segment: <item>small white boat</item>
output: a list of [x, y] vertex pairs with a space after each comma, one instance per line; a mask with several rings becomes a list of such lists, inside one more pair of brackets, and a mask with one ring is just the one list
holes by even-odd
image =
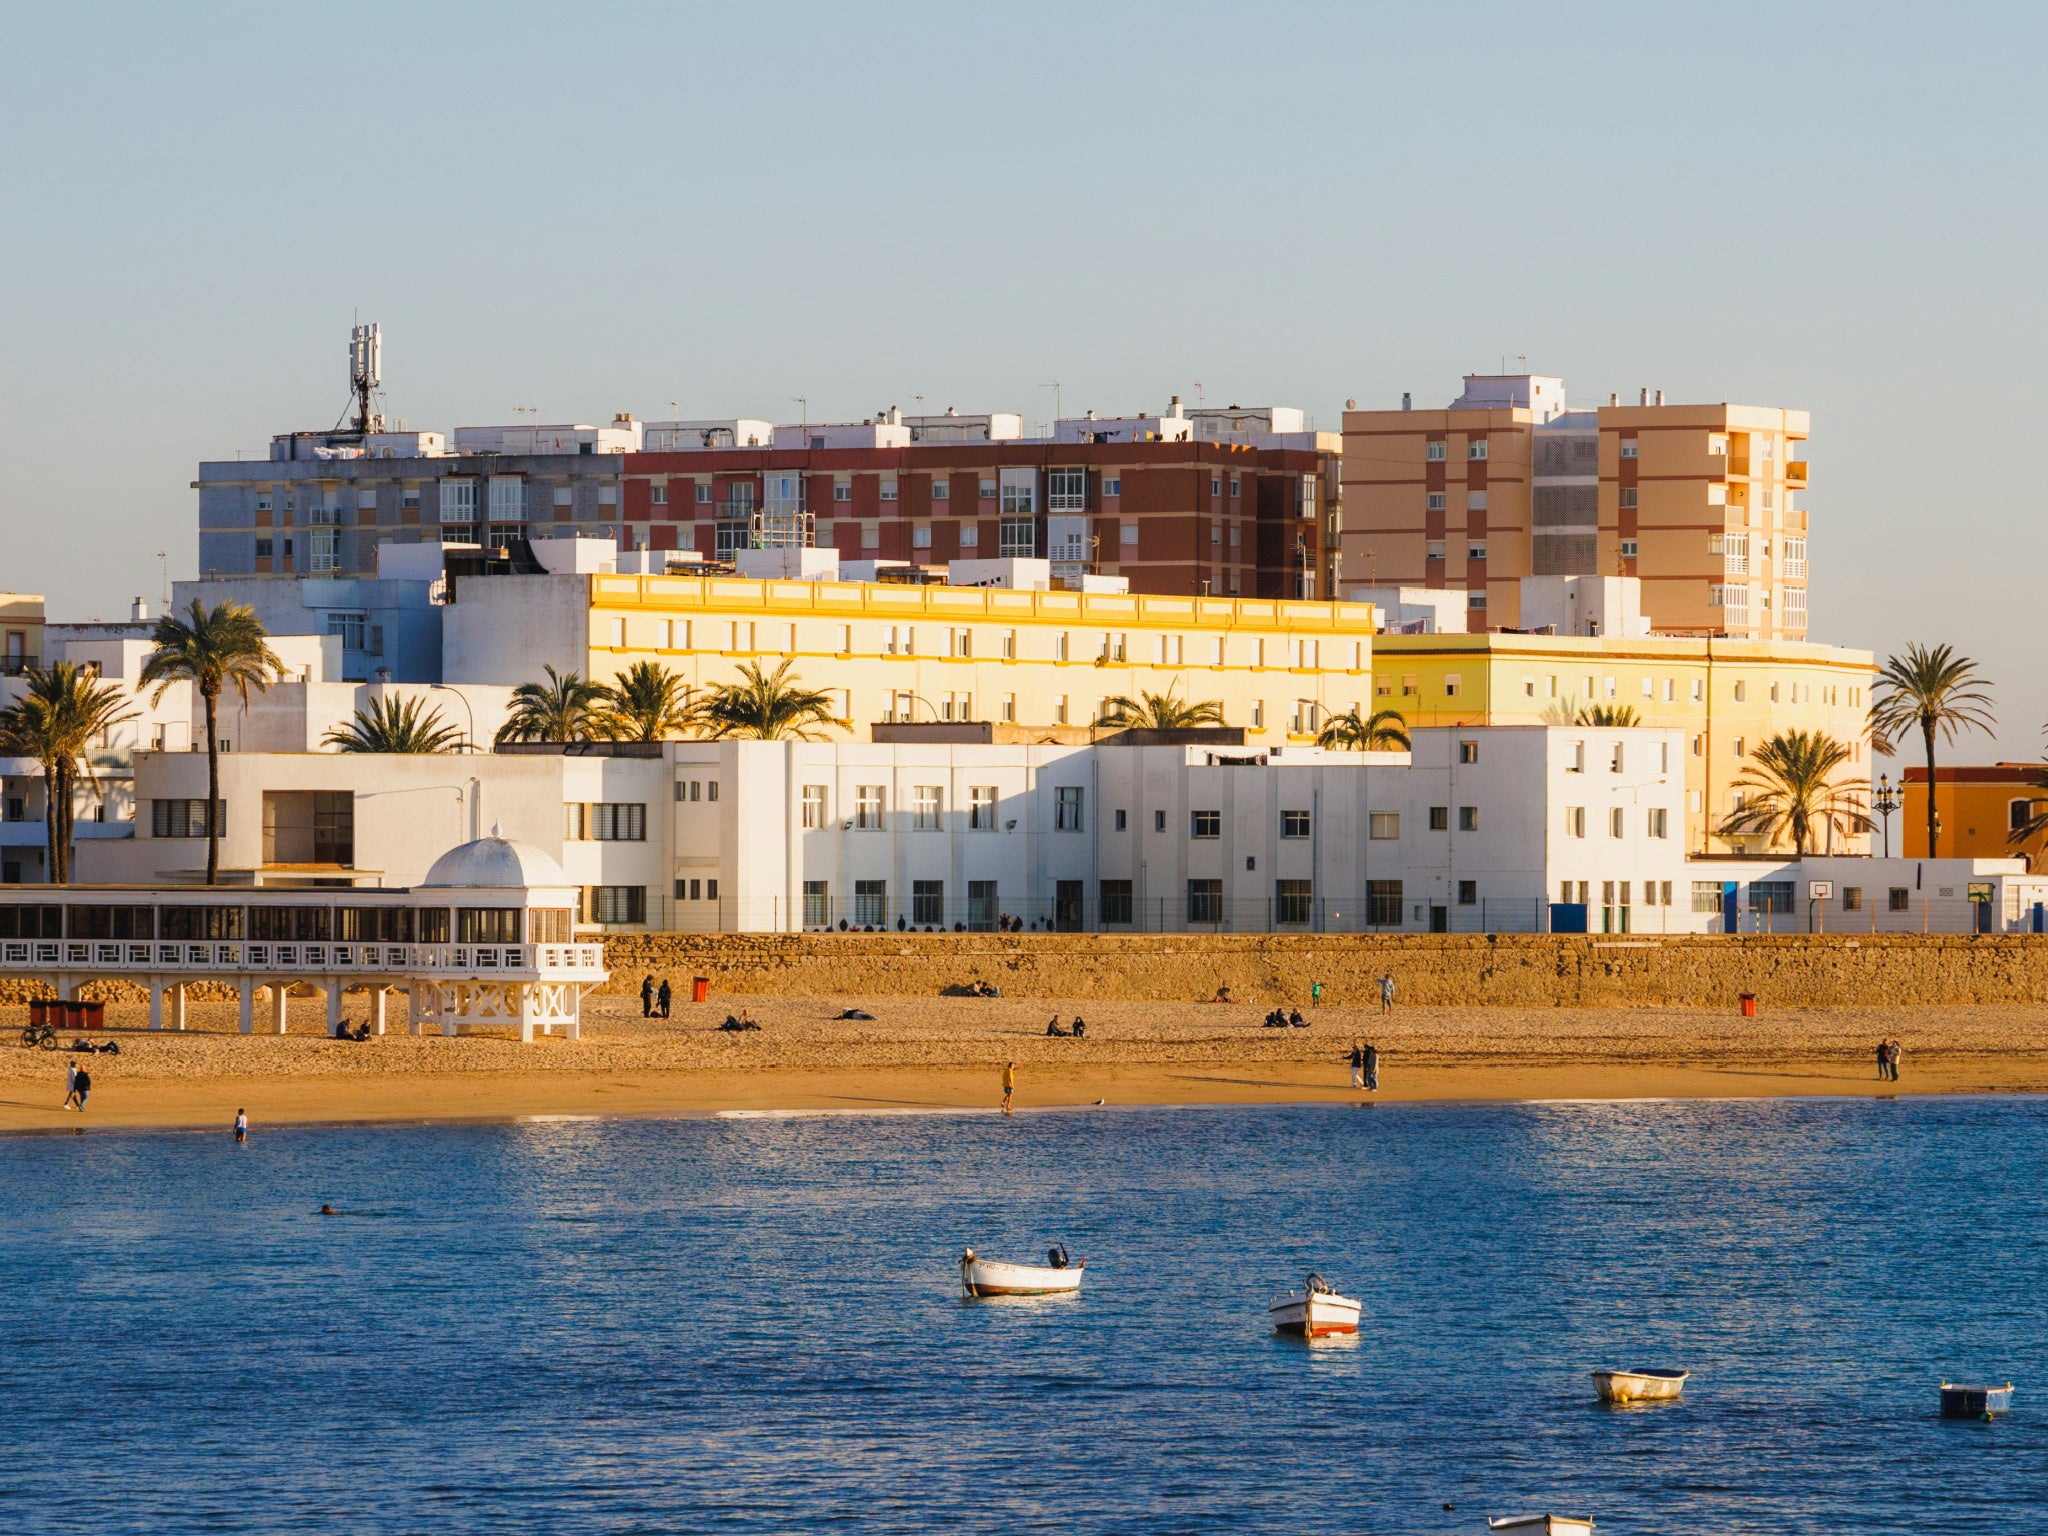
[[961, 1282], [964, 1295], [970, 1298], [1005, 1296], [1040, 1296], [1079, 1292], [1085, 1268], [1085, 1260], [1069, 1260], [1065, 1248], [1057, 1246], [1048, 1253], [1049, 1263], [1041, 1266], [1004, 1263], [981, 1258], [969, 1247], [960, 1261]]
[[1488, 1529], [1495, 1531], [1519, 1531], [1531, 1536], [1588, 1536], [1595, 1530], [1595, 1521], [1588, 1519], [1551, 1515], [1532, 1515], [1488, 1520]]
[[1669, 1400], [1680, 1396], [1690, 1372], [1681, 1370], [1597, 1370], [1591, 1373], [1599, 1399], [1616, 1404]]
[[1289, 1293], [1272, 1303], [1268, 1311], [1277, 1333], [1307, 1338], [1357, 1333], [1362, 1306], [1360, 1301], [1339, 1295], [1326, 1284], [1320, 1274], [1312, 1273], [1306, 1277], [1302, 1291]]

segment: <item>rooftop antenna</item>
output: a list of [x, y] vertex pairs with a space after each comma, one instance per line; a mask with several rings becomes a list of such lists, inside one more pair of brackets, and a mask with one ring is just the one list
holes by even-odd
[[1062, 418], [1061, 394], [1062, 388], [1062, 381], [1055, 380], [1047, 384], [1040, 384], [1040, 388], [1049, 388], [1055, 393], [1055, 422]]
[[1198, 412], [1204, 408], [1204, 386], [1202, 381], [1197, 380], [1192, 382], [1197, 394]]
[[358, 324], [352, 327], [350, 350], [350, 386], [355, 401], [354, 432], [363, 435], [383, 431], [383, 416], [373, 410], [372, 396], [381, 386], [381, 334], [379, 324]]
[[168, 576], [168, 559], [166, 551], [160, 550], [155, 553], [160, 562], [162, 574], [162, 612], [167, 615], [170, 611], [171, 603], [171, 589]]
[[806, 396], [799, 395], [791, 398], [794, 403], [800, 403], [801, 413], [800, 425], [807, 430], [808, 422], [808, 402]]

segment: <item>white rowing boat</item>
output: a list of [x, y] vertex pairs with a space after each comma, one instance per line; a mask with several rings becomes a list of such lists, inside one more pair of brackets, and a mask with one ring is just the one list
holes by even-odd
[[1302, 1291], [1289, 1293], [1270, 1305], [1269, 1311], [1276, 1333], [1307, 1338], [1357, 1333], [1362, 1306], [1360, 1301], [1339, 1295], [1327, 1285], [1319, 1274], [1312, 1273], [1306, 1277]]
[[1591, 1373], [1600, 1400], [1617, 1404], [1670, 1400], [1680, 1396], [1689, 1372], [1681, 1370], [1597, 1370]]
[[1079, 1292], [1085, 1267], [1085, 1260], [1069, 1261], [1064, 1248], [1056, 1248], [1047, 1256], [1055, 1262], [1041, 1266], [1010, 1264], [979, 1258], [971, 1248], [966, 1250], [960, 1262], [962, 1290], [967, 1297], [1040, 1296]]
[[1532, 1515], [1488, 1520], [1488, 1529], [1494, 1531], [1518, 1531], [1530, 1536], [1588, 1536], [1595, 1530], [1595, 1522], [1589, 1519], [1551, 1515]]

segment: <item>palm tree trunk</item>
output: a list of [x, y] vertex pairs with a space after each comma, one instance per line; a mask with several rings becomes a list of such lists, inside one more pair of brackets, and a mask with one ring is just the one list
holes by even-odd
[[1923, 717], [1921, 722], [1928, 774], [1927, 824], [1928, 842], [1928, 856], [1930, 860], [1938, 857], [1938, 818], [1936, 806], [1936, 762], [1935, 723], [1931, 718]]
[[60, 782], [58, 868], [60, 872], [60, 883], [68, 885], [72, 882], [73, 849], [75, 837], [75, 771], [68, 757], [60, 766], [59, 776]]
[[218, 884], [219, 827], [216, 809], [218, 801], [217, 696], [211, 693], [203, 693], [208, 760], [207, 797], [204, 815], [207, 832], [207, 863], [205, 883], [210, 886]]
[[64, 884], [65, 871], [61, 852], [62, 842], [61, 820], [59, 815], [60, 773], [54, 758], [45, 762], [47, 871], [49, 884]]

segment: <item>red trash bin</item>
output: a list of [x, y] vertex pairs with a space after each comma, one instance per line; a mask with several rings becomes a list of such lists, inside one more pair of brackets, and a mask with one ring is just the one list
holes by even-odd
[[100, 1001], [82, 1001], [79, 1005], [82, 1017], [82, 1024], [85, 1029], [92, 1030], [104, 1028], [105, 1003]]
[[34, 999], [29, 1002], [29, 1023], [34, 1026], [41, 1026], [50, 1023], [50, 1002], [46, 999]]
[[59, 1027], [69, 1029], [77, 1029], [82, 1027], [83, 1019], [83, 1003], [77, 1000], [66, 999], [57, 1001], [53, 1006], [58, 1016], [51, 1021]]
[[701, 977], [693, 977], [691, 1001], [695, 1003], [702, 1003], [708, 1000], [710, 982], [709, 978]]
[[1741, 1015], [1746, 1018], [1754, 1018], [1757, 1014], [1757, 1000], [1755, 994], [1743, 993], [1739, 997]]

